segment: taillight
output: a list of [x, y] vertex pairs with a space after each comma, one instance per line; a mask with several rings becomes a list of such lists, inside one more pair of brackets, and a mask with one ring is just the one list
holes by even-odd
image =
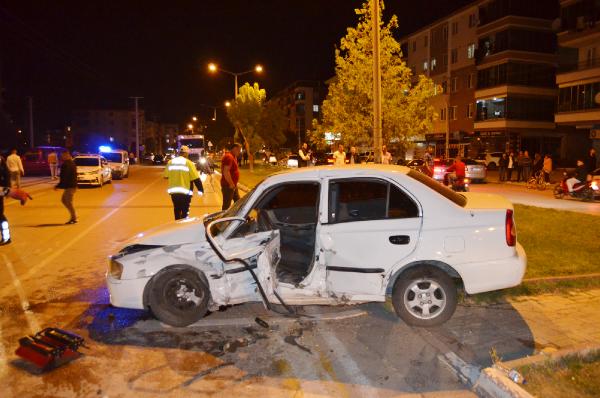
[[507, 209], [506, 216], [505, 228], [506, 236], [506, 241], [508, 246], [515, 246], [516, 244], [517, 236], [516, 232], [516, 228], [513, 215], [513, 210]]

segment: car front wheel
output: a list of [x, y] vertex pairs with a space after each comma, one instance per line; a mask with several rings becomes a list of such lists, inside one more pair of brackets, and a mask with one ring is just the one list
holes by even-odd
[[148, 303], [153, 314], [161, 321], [172, 326], [181, 327], [189, 325], [197, 321], [203, 317], [207, 310], [210, 294], [207, 282], [201, 278], [199, 274], [194, 270], [184, 267], [175, 266], [164, 270], [157, 274], [152, 280], [148, 297]]
[[451, 277], [440, 269], [430, 266], [420, 266], [409, 270], [399, 276], [395, 283], [392, 296], [392, 301], [397, 315], [409, 325], [425, 327], [440, 325], [449, 319], [455, 311], [457, 302], [457, 289]]

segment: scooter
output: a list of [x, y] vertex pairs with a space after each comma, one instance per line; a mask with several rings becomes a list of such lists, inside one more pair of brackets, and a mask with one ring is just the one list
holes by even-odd
[[563, 173], [563, 178], [561, 182], [557, 184], [554, 188], [553, 194], [556, 199], [561, 199], [566, 196], [584, 201], [591, 201], [595, 199], [600, 199], [600, 188], [595, 181], [589, 182], [584, 182], [578, 183], [573, 186], [573, 189], [570, 193], [568, 189], [567, 181], [569, 177], [567, 173]]
[[470, 181], [468, 178], [464, 177], [458, 177], [454, 178], [450, 183], [449, 173], [444, 174], [444, 185], [449, 186], [453, 191], [458, 192], [469, 192], [469, 185]]

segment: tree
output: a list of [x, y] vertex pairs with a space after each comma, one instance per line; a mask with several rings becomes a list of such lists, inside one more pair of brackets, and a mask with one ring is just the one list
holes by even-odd
[[[314, 130], [310, 135], [311, 142], [318, 146], [323, 146], [325, 132], [340, 133], [343, 141], [349, 145], [372, 145], [373, 117], [373, 78], [372, 21], [369, 3], [365, 1], [361, 9], [354, 10], [359, 17], [358, 26], [348, 28], [346, 36], [341, 39], [340, 45], [335, 51], [336, 73], [334, 80], [329, 86], [329, 93], [322, 107], [323, 119], [321, 123], [313, 122]], [[383, 136], [384, 142], [397, 142], [406, 147], [410, 138], [430, 130], [435, 114], [433, 109], [429, 104], [429, 99], [435, 95], [437, 89], [432, 80], [422, 75], [413, 83], [412, 72], [402, 59], [401, 45], [393, 38], [393, 33], [398, 27], [397, 17], [393, 16], [386, 25], [380, 17], [380, 51], [382, 86], [382, 102]], [[381, 0], [381, 11], [385, 7]]]
[[228, 116], [236, 131], [242, 138], [244, 147], [248, 154], [250, 170], [253, 171], [254, 153], [264, 145], [277, 145], [284, 140], [285, 119], [283, 114], [276, 108], [276, 104], [265, 105], [266, 93], [265, 89], [260, 89], [258, 82], [251, 86], [246, 82], [239, 90], [238, 94], [234, 102], [227, 109]]

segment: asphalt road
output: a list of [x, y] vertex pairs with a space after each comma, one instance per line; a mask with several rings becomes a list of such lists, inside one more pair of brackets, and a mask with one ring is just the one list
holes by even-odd
[[[126, 239], [146, 229], [172, 221], [172, 209], [160, 168], [135, 167], [130, 178], [98, 188], [79, 189], [74, 198], [80, 222], [66, 227], [68, 213], [60, 203], [60, 192], [55, 192], [49, 182], [29, 186], [35, 200], [22, 207], [17, 202], [7, 203], [7, 214], [12, 226], [13, 243], [0, 249], [0, 397], [52, 396], [59, 397], [253, 396], [298, 397], [307, 396], [366, 397], [417, 396], [472, 396], [440, 359], [450, 347], [457, 346], [476, 364], [485, 365], [490, 331], [477, 329], [493, 325], [485, 320], [497, 314], [460, 307], [450, 326], [429, 330], [410, 328], [397, 319], [385, 305], [372, 304], [349, 308], [299, 308], [313, 318], [293, 319], [269, 314], [257, 304], [240, 305], [208, 315], [203, 321], [186, 328], [171, 328], [160, 323], [143, 311], [116, 309], [109, 306], [104, 277], [108, 255], [115, 253]], [[19, 338], [48, 326], [60, 327], [84, 335], [89, 346], [77, 360], [50, 372], [40, 373], [13, 355]], [[191, 215], [197, 216], [217, 210], [221, 200], [220, 193], [207, 184], [207, 193], [203, 198], [194, 197]], [[516, 354], [528, 349], [508, 341], [505, 351]], [[266, 329], [253, 321], [257, 315], [269, 323]], [[516, 328], [524, 328], [514, 313]]]

